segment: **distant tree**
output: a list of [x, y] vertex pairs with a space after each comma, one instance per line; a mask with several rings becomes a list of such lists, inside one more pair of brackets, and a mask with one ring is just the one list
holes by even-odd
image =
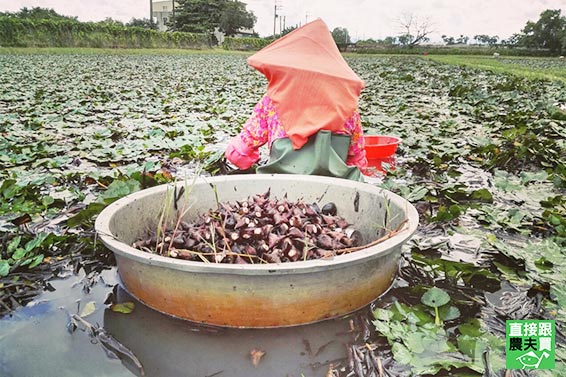
[[223, 32], [228, 36], [233, 36], [241, 29], [253, 29], [257, 19], [253, 12], [248, 12], [246, 9], [246, 4], [239, 1], [226, 1], [221, 13], [219, 25], [219, 30]]
[[199, 33], [211, 33], [217, 29], [230, 36], [236, 34], [240, 28], [252, 29], [257, 19], [253, 13], [246, 10], [246, 4], [237, 0], [178, 0], [175, 15], [174, 21], [169, 27], [174, 31], [179, 31]]
[[501, 40], [501, 44], [507, 46], [518, 46], [520, 42], [521, 38], [521, 34], [517, 33], [516, 33], [512, 35], [506, 40]]
[[484, 34], [480, 34], [482, 35], [475, 35], [474, 38], [475, 39], [477, 44], [489, 44], [487, 45], [492, 46], [496, 45], [499, 39], [498, 35], [491, 36]]
[[376, 40], [372, 38], [367, 39], [363, 40], [358, 40], [355, 42], [355, 46], [363, 49], [364, 48], [374, 48], [376, 49], [382, 47], [391, 47], [395, 44], [396, 38], [397, 37], [387, 37], [384, 39], [380, 39]]
[[383, 41], [382, 41], [384, 45], [390, 46], [394, 45], [398, 42], [398, 38], [393, 36], [389, 36], [385, 38], [384, 37]]
[[0, 13], [0, 15], [10, 17], [32, 19], [58, 19], [77, 20], [77, 17], [71, 17], [58, 14], [55, 10], [51, 9], [38, 7], [34, 7], [30, 9], [26, 7], [21, 7], [20, 11], [11, 13], [10, 12]]
[[446, 43], [448, 45], [452, 45], [456, 43], [454, 37], [449, 37], [445, 35], [442, 35], [441, 37], [445, 44]]
[[96, 23], [100, 24], [104, 24], [114, 26], [125, 26], [124, 23], [118, 20], [115, 20], [110, 17], [108, 17], [103, 20]]
[[402, 16], [399, 22], [403, 30], [403, 32], [398, 39], [401, 44], [410, 48], [411, 48], [429, 40], [429, 35], [433, 32], [431, 21], [427, 18], [422, 19], [411, 13], [409, 13]]
[[352, 42], [348, 31], [346, 28], [338, 27], [337, 27], [333, 29], [332, 34], [333, 38], [337, 45], [345, 45]]
[[359, 39], [361, 40], [356, 41], [356, 46], [375, 46], [381, 42], [382, 41], [377, 41], [371, 38], [370, 39], [364, 40]]
[[491, 47], [496, 46], [499, 40], [499, 36], [495, 35], [493, 36], [491, 36], [488, 41], [488, 45]]
[[481, 35], [476, 35], [472, 38], [476, 41], [477, 44], [487, 44], [487, 39], [488, 41], [489, 37], [488, 35], [480, 34]]
[[561, 16], [561, 10], [546, 10], [540, 14], [539, 20], [535, 22], [529, 21], [523, 29], [522, 34], [519, 38], [519, 43], [526, 47], [544, 48], [548, 49], [553, 53], [565, 52], [564, 47], [566, 47], [566, 17]]
[[461, 36], [457, 39], [456, 38], [456, 43], [459, 44], [467, 44], [469, 39], [469, 37], [463, 35], [459, 35]]
[[297, 26], [289, 26], [291, 27], [287, 27], [282, 31], [281, 32], [281, 36], [287, 35], [288, 34], [294, 30], [297, 29]]
[[134, 18], [133, 18], [124, 26], [131, 27], [138, 27], [150, 29], [157, 30], [158, 28], [156, 23], [152, 22], [152, 20], [145, 18], [140, 19]]
[[191, 32], [196, 33], [211, 33], [219, 26], [222, 7], [222, 1], [204, 0], [178, 0], [178, 4], [175, 9], [175, 17], [173, 25], [171, 25], [171, 29], [175, 31]]
[[404, 34], [397, 37], [397, 39], [400, 45], [405, 46], [409, 46], [410, 42], [412, 41], [414, 37], [410, 34]]

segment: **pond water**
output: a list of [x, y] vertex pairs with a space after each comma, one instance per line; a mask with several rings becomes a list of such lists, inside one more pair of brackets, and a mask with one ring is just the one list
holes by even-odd
[[[89, 303], [94, 302], [96, 310], [83, 318], [94, 326], [98, 325], [135, 355], [143, 367], [146, 376], [306, 376], [325, 376], [332, 361], [335, 365], [346, 358], [346, 344], [353, 342], [359, 332], [352, 330], [352, 320], [357, 314], [309, 325], [275, 329], [228, 329], [205, 327], [165, 315], [146, 307], [118, 287], [115, 296], [117, 302], [135, 302], [135, 309], [129, 314], [114, 312], [104, 302], [118, 282], [116, 268], [102, 272], [100, 280], [86, 293], [83, 274], [51, 282], [55, 290], [46, 293], [0, 322], [0, 376], [130, 376], [142, 373], [128, 353], [118, 353], [119, 359], [107, 356], [105, 348], [80, 326], [72, 333], [66, 329], [71, 314], [80, 314]], [[265, 352], [255, 367], [252, 362], [251, 353], [254, 349]], [[357, 313], [368, 313], [366, 308]]]

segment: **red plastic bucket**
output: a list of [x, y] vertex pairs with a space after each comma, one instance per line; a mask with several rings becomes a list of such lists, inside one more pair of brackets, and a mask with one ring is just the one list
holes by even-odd
[[387, 163], [390, 169], [394, 169], [395, 163], [394, 155], [401, 140], [400, 138], [394, 136], [378, 135], [365, 135], [364, 139], [366, 155], [368, 162], [368, 168], [363, 171], [364, 175], [371, 176], [376, 176], [383, 175], [385, 172], [382, 167], [382, 163]]
[[399, 143], [402, 142], [400, 138], [394, 136], [374, 135], [366, 135], [364, 137], [366, 156], [368, 160], [372, 159], [382, 159], [390, 157], [395, 153]]

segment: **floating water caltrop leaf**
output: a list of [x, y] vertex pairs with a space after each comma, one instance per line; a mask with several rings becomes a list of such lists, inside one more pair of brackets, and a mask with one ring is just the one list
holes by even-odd
[[546, 171], [542, 170], [541, 171], [533, 172], [522, 172], [520, 175], [522, 184], [525, 185], [532, 182], [539, 181], [546, 181], [548, 178], [548, 174]]
[[489, 190], [483, 188], [473, 191], [471, 194], [471, 199], [489, 203], [493, 202], [493, 197]]
[[85, 305], [80, 314], [80, 318], [81, 316], [83, 318], [88, 316], [91, 314], [96, 310], [96, 306], [95, 301], [90, 301]]
[[68, 227], [75, 227], [82, 224], [87, 223], [91, 220], [93, 216], [101, 212], [106, 206], [105, 204], [101, 203], [94, 202], [89, 204], [86, 208], [79, 212], [74, 216], [68, 219], [66, 223]]
[[457, 307], [453, 306], [444, 306], [439, 308], [439, 314], [440, 318], [444, 321], [448, 321], [453, 320], [459, 318], [461, 314], [459, 309]]
[[131, 179], [126, 181], [115, 180], [110, 184], [106, 190], [101, 196], [105, 204], [108, 204], [122, 197], [137, 191], [141, 189], [140, 183], [135, 180]]
[[125, 314], [129, 314], [133, 312], [135, 305], [133, 302], [123, 302], [125, 303], [120, 303], [111, 305], [110, 308], [112, 311]]
[[435, 308], [437, 308], [446, 304], [450, 301], [450, 297], [445, 291], [437, 287], [433, 287], [426, 292], [425, 292], [421, 298], [421, 302], [426, 305]]
[[44, 259], [44, 255], [42, 254], [38, 254], [40, 255], [37, 255], [31, 259], [29, 259], [30, 263], [29, 262], [28, 268], [31, 269], [42, 263]]
[[10, 270], [10, 265], [8, 261], [6, 260], [0, 260], [0, 277], [7, 276]]
[[423, 199], [428, 192], [428, 190], [426, 187], [420, 186], [421, 187], [417, 187], [411, 191], [409, 195], [405, 198], [411, 202], [415, 202], [420, 200]]
[[18, 260], [23, 258], [27, 252], [28, 251], [23, 248], [17, 248], [12, 255], [12, 257], [14, 260]]
[[8, 243], [7, 248], [7, 253], [8, 255], [13, 253], [18, 247], [20, 244], [22, 237], [23, 236], [16, 236]]

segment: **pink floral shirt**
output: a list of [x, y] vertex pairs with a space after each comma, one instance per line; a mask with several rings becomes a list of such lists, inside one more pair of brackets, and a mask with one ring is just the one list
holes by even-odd
[[[254, 107], [253, 114], [244, 125], [240, 135], [241, 140], [249, 149], [256, 149], [267, 143], [270, 148], [274, 140], [281, 138], [287, 137], [284, 127], [281, 123], [272, 101], [267, 94]], [[346, 165], [357, 165], [361, 168], [367, 167], [367, 160], [365, 154], [363, 132], [359, 113], [356, 111], [345, 123], [344, 127], [345, 131], [341, 133], [350, 135], [351, 139]]]

